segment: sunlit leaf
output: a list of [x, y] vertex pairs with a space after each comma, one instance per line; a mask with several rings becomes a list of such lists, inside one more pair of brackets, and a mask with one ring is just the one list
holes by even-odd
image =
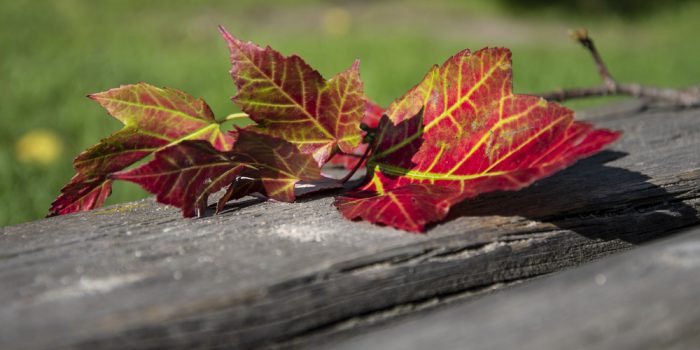
[[297, 55], [285, 56], [269, 47], [263, 48], [252, 43], [238, 40], [221, 27], [220, 29], [230, 49], [232, 66], [231, 75], [239, 91], [232, 100], [258, 124], [253, 127], [258, 132], [282, 138], [296, 145], [303, 153], [312, 154], [319, 165], [323, 165], [337, 148], [344, 152], [350, 152], [358, 146], [362, 138], [360, 124], [365, 108], [362, 83], [359, 74], [359, 60], [348, 69], [327, 81]]
[[[485, 192], [501, 190], [517, 190], [570, 165], [577, 160], [599, 151], [606, 145], [618, 138], [619, 133], [606, 130], [597, 130], [588, 124], [574, 122], [572, 110], [533, 96], [512, 94], [510, 52], [505, 49], [483, 49], [473, 54], [463, 51], [452, 57], [440, 67], [434, 67], [418, 85], [390, 106], [380, 124], [374, 149], [368, 165], [373, 174], [369, 182], [355, 193], [340, 198], [335, 202], [343, 214], [350, 219], [360, 218], [412, 231], [422, 231], [426, 223], [442, 219], [447, 213], [450, 205]], [[428, 197], [433, 198], [428, 202], [440, 206], [440, 210], [427, 212], [423, 209]]]
[[[101, 206], [110, 192], [111, 182], [106, 178], [109, 173], [119, 171], [148, 156], [157, 150], [184, 140], [207, 140], [221, 150], [230, 149], [233, 143], [233, 136], [221, 132], [220, 127], [208, 105], [202, 100], [173, 89], [163, 89], [143, 83], [132, 85], [128, 85], [88, 96], [106, 109], [108, 113], [124, 124], [124, 128], [84, 151], [73, 161], [77, 175], [61, 190], [61, 194], [52, 204], [49, 215], [58, 215], [87, 210]], [[90, 199], [86, 200], [85, 193], [99, 193]]]

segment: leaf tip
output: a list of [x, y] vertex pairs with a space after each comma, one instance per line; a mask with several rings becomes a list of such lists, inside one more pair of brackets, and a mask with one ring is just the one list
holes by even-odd
[[217, 28], [220, 33], [225, 36], [228, 35], [230, 35], [226, 29], [224, 25], [219, 24], [218, 26], [217, 24]]
[[238, 42], [238, 40], [230, 34], [227, 30], [223, 25], [218, 25], [217, 28], [220, 33], [230, 46], [231, 45]]
[[99, 101], [102, 97], [104, 93], [105, 92], [98, 92], [96, 93], [91, 93], [86, 95], [86, 97], [94, 101]]
[[624, 132], [621, 130], [608, 130], [609, 134], [609, 139], [608, 143], [612, 143], [617, 141], [623, 134]]

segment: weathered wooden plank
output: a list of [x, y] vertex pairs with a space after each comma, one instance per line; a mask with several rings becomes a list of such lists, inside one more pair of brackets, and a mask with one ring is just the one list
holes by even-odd
[[619, 255], [533, 282], [521, 287], [486, 297], [477, 302], [454, 305], [430, 314], [339, 342], [322, 346], [337, 349], [433, 349], [604, 349], [700, 349], [700, 237], [700, 229], [696, 228], [689, 232]]
[[579, 264], [667, 235], [675, 229], [697, 224], [700, 193], [700, 110], [650, 110], [635, 114], [626, 110], [594, 117], [597, 124], [626, 131], [624, 138], [611, 149], [520, 192], [490, 194], [456, 208], [447, 221], [432, 228], [427, 235], [414, 235], [364, 223], [346, 222], [331, 205], [331, 198], [319, 197], [292, 204], [260, 202], [245, 198], [221, 215], [192, 220], [180, 219], [178, 211], [146, 200], [80, 214], [48, 219], [1, 229], [0, 241], [0, 348], [189, 348], [221, 345], [243, 347], [298, 345], [350, 328], [392, 317], [460, 297], [466, 297]]

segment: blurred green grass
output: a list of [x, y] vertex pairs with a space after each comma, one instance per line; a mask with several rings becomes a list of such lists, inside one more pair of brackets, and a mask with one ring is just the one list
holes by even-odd
[[[559, 88], [591, 85], [599, 82], [589, 55], [566, 37], [566, 28], [588, 27], [614, 75], [620, 80], [675, 87], [682, 87], [700, 83], [700, 48], [693, 42], [700, 29], [700, 5], [688, 4], [631, 21], [609, 16], [586, 16], [547, 11], [531, 11], [519, 17], [487, 1], [465, 2], [446, 0], [438, 2], [401, 1], [366, 2], [272, 1], [262, 3], [255, 1], [55, 1], [7, 1], [0, 9], [0, 94], [0, 226], [41, 218], [61, 187], [73, 174], [71, 159], [81, 151], [121, 126], [84, 95], [139, 81], [177, 88], [205, 99], [219, 117], [238, 111], [229, 99], [235, 92], [228, 73], [228, 53], [215, 28], [221, 23], [240, 38], [272, 46], [286, 54], [298, 53], [327, 77], [349, 66], [356, 57], [362, 60], [361, 71], [367, 95], [384, 106], [402, 94], [423, 76], [428, 68], [464, 48], [477, 49], [484, 46], [508, 46], [513, 52], [516, 91], [534, 93]], [[19, 162], [15, 145], [22, 135], [39, 128], [56, 133], [65, 150], [51, 165]], [[108, 203], [123, 202], [147, 195], [135, 185], [118, 183]], [[333, 25], [339, 11], [349, 19], [347, 28], [324, 28], [324, 18]], [[587, 106], [590, 102], [569, 104], [575, 108]]]

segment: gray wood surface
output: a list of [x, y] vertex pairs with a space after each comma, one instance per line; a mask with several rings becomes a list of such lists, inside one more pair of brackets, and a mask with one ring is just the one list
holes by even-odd
[[528, 283], [524, 286], [486, 297], [477, 302], [455, 305], [417, 318], [324, 346], [339, 350], [352, 349], [412, 350], [471, 349], [531, 349], [535, 350], [552, 349], [700, 349], [700, 228], [694, 228], [690, 232], [553, 276]]
[[156, 204], [149, 199], [74, 215], [51, 218], [0, 229], [0, 349], [113, 348], [117, 349], [298, 347], [359, 332], [371, 326], [458, 300], [467, 299], [536, 277], [628, 249], [700, 222], [700, 110], [639, 109], [639, 105], [621, 105], [582, 114], [598, 125], [626, 131], [624, 137], [610, 149], [519, 192], [486, 195], [453, 209], [448, 220], [431, 228], [426, 235], [414, 235], [384, 227], [344, 220], [331, 205], [332, 198], [320, 196], [291, 204], [267, 202], [246, 198], [230, 206], [223, 214], [193, 220], [180, 218], [178, 210]]

